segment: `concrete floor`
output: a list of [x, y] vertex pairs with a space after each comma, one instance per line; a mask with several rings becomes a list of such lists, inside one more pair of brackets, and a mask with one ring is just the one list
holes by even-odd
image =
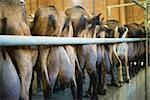
[[[138, 73], [138, 75], [131, 80], [129, 84], [124, 84], [123, 87], [122, 87], [118, 89], [117, 90], [114, 94], [109, 96], [104, 99], [105, 100], [146, 100], [145, 97], [145, 70], [142, 70], [142, 71]], [[150, 84], [150, 67], [148, 70], [147, 79], [147, 83]], [[147, 86], [147, 91], [148, 89], [147, 94], [148, 97], [147, 100], [150, 100], [150, 86]]]
[[[103, 96], [101, 95], [97, 95], [99, 96], [99, 100], [145, 100], [145, 70], [142, 69], [135, 77], [131, 79], [130, 83], [126, 84], [126, 83], [121, 87], [120, 88], [118, 87], [108, 86], [108, 88], [107, 95]], [[70, 89], [65, 89], [65, 91], [64, 92], [60, 92], [56, 94], [54, 94], [52, 98], [49, 99], [52, 100], [72, 100], [72, 95]], [[42, 92], [38, 93], [34, 92], [33, 97], [32, 99], [35, 100], [44, 100], [43, 94]], [[84, 82], [84, 87], [83, 91], [84, 89], [83, 96], [88, 87], [88, 77], [86, 77], [86, 80]], [[147, 73], [147, 84], [149, 85], [150, 83], [150, 68], [149, 66]], [[150, 86], [148, 86], [147, 87], [147, 100], [150, 100]], [[83, 100], [89, 100], [89, 98], [83, 98]]]

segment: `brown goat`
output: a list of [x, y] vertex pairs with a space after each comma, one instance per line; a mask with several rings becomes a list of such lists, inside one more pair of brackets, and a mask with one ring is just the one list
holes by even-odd
[[[23, 9], [22, 5], [19, 0], [0, 0], [0, 29], [2, 29], [0, 33], [4, 35], [15, 35], [28, 36], [32, 35], [30, 34], [30, 30], [26, 23], [24, 19], [26, 17], [22, 15], [25, 14]], [[19, 47], [8, 47], [7, 50], [13, 63], [17, 69], [18, 69], [21, 83], [21, 99], [29, 100], [29, 91], [32, 74], [32, 60], [30, 48], [27, 46], [21, 46]]]

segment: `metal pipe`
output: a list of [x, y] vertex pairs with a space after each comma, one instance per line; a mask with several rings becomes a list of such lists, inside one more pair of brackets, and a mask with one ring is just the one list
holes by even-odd
[[54, 37], [38, 36], [13, 36], [5, 35], [1, 35], [0, 38], [0, 46], [12, 46], [29, 45], [60, 45], [77, 44], [97, 44], [112, 43], [129, 42], [141, 41], [145, 41], [147, 39], [143, 38], [84, 38], [62, 37]]
[[149, 0], [145, 0], [146, 4], [145, 17], [145, 22], [146, 36], [146, 53], [145, 57], [146, 55], [146, 60], [145, 73], [145, 100], [149, 100], [150, 98], [148, 98], [149, 91], [148, 88], [148, 83], [147, 79], [148, 77], [148, 73], [147, 72], [149, 71], [147, 71], [149, 64], [148, 49], [149, 51], [149, 42], [148, 44], [149, 40], [149, 32], [148, 32], [150, 29], [150, 1]]
[[142, 6], [140, 2], [136, 0], [132, 0], [132, 2], [133, 2], [137, 5], [145, 10], [147, 9], [143, 6], [143, 4]]

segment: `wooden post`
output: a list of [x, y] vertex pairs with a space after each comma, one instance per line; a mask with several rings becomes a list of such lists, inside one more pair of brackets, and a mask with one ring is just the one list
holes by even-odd
[[107, 20], [108, 20], [108, 16], [107, 7], [107, 0], [104, 0], [104, 8], [105, 6], [104, 11], [104, 19]]
[[33, 13], [32, 10], [32, 4], [30, 0], [29, 0], [30, 4], [30, 12]]
[[64, 7], [64, 0], [62, 0], [62, 10], [66, 9]]
[[92, 15], [95, 15], [95, 0], [92, 0]]
[[[125, 7], [121, 7], [119, 11], [119, 15], [120, 13], [119, 17], [122, 24], [126, 24], [126, 18], [125, 11]], [[120, 0], [120, 4], [124, 4], [124, 0]]]

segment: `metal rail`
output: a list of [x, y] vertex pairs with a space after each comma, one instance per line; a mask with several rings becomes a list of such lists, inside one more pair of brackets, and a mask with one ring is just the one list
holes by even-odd
[[0, 46], [12, 46], [29, 45], [60, 45], [77, 44], [97, 44], [112, 43], [129, 42], [141, 41], [145, 41], [147, 39], [145, 38], [122, 38], [124, 39], [120, 38], [85, 38], [69, 37], [55, 37], [39, 36], [19, 36], [1, 35], [0, 38]]
[[145, 54], [146, 58], [146, 62], [145, 73], [145, 100], [150, 100], [149, 94], [150, 94], [149, 88], [148, 90], [149, 84], [147, 79], [149, 76], [148, 75], [148, 71], [147, 70], [150, 62], [149, 61], [150, 57], [149, 59], [148, 51], [150, 48], [149, 44], [150, 40], [149, 42], [149, 37], [150, 33], [149, 35], [150, 25], [150, 1], [149, 0], [145, 0], [145, 4], [146, 8], [145, 13], [145, 22], [146, 36], [146, 56]]

